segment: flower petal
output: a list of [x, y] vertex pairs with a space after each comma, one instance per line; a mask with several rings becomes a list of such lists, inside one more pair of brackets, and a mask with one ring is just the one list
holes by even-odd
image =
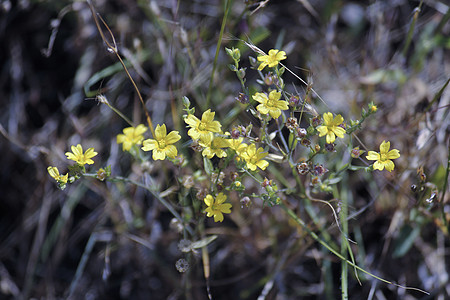
[[265, 170], [269, 165], [269, 163], [265, 160], [259, 160], [256, 164], [260, 169]]
[[333, 143], [335, 140], [335, 135], [332, 131], [328, 131], [328, 132], [326, 136], [326, 142], [329, 144]]
[[224, 219], [223, 214], [220, 212], [215, 212], [214, 217], [214, 221], [217, 222], [222, 222]]
[[326, 112], [328, 113], [324, 113], [323, 116], [324, 121], [325, 125], [330, 125], [333, 121], [333, 116], [331, 112]]
[[376, 170], [380, 170], [381, 172], [384, 168], [385, 167], [384, 164], [377, 160], [373, 165], [373, 168]]
[[153, 160], [164, 160], [166, 156], [166, 153], [163, 151], [156, 149], [152, 151], [154, 152], [153, 153], [152, 156]]
[[388, 160], [384, 162], [384, 166], [386, 169], [387, 170], [390, 172], [394, 169], [395, 165], [394, 164], [391, 160]]
[[157, 141], [153, 139], [148, 139], [143, 141], [143, 145], [142, 150], [146, 151], [150, 151], [156, 149], [158, 145]]
[[208, 194], [204, 199], [205, 204], [208, 206], [212, 206], [214, 202], [214, 198], [212, 197], [213, 196]]
[[227, 196], [222, 193], [219, 193], [216, 197], [216, 202], [217, 204], [221, 204], [225, 202], [227, 198]]
[[380, 153], [385, 153], [389, 152], [390, 147], [390, 143], [389, 141], [387, 142], [383, 141], [380, 146]]
[[175, 158], [177, 155], [177, 148], [173, 145], [168, 145], [165, 150], [166, 155], [170, 158]]
[[380, 158], [380, 154], [376, 152], [372, 151], [369, 151], [367, 157], [366, 155], [366, 159], [371, 160], [379, 160]]
[[387, 154], [387, 158], [390, 159], [395, 159], [400, 157], [400, 155], [399, 150], [395, 149], [390, 150]]
[[179, 131], [172, 131], [165, 137], [166, 144], [172, 144], [176, 142], [181, 139], [181, 137], [178, 132]]
[[220, 208], [221, 212], [224, 213], [231, 213], [232, 204], [228, 203], [224, 203], [226, 204], [222, 204]]
[[336, 136], [341, 137], [339, 138], [344, 138], [344, 134], [346, 133], [346, 130], [341, 127], [337, 126], [335, 126], [332, 130]]
[[167, 134], [166, 127], [166, 125], [164, 124], [161, 126], [158, 124], [155, 130], [155, 139], [159, 141], [160, 140], [165, 138]]

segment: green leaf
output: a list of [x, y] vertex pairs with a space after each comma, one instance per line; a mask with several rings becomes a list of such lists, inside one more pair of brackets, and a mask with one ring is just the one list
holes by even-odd
[[207, 175], [211, 176], [214, 170], [214, 168], [211, 162], [207, 157], [203, 157], [204, 167], [205, 171], [207, 174]]
[[195, 249], [201, 248], [206, 246], [216, 239], [217, 237], [217, 235], [214, 235], [207, 237], [203, 239], [192, 243], [191, 246], [194, 250]]
[[420, 227], [417, 227], [413, 228], [408, 225], [406, 225], [401, 228], [399, 236], [396, 240], [394, 246], [393, 257], [396, 258], [404, 256], [409, 250], [412, 246], [416, 238], [419, 236], [420, 232]]

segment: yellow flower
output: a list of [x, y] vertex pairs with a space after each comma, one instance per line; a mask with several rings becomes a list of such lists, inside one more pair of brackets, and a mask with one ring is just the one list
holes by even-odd
[[261, 147], [256, 150], [256, 146], [253, 144], [251, 144], [240, 155], [246, 162], [247, 166], [250, 170], [255, 171], [258, 167], [263, 170], [265, 170], [269, 164], [266, 160], [262, 159], [268, 155], [268, 153], [266, 152], [262, 152], [265, 150]]
[[230, 146], [229, 140], [222, 137], [216, 137], [208, 136], [208, 138], [201, 140], [199, 144], [204, 147], [205, 147], [203, 151], [202, 150], [202, 155], [211, 158], [215, 155], [220, 158], [225, 157], [227, 156], [226, 152], [221, 148], [226, 148]]
[[373, 113], [375, 113], [377, 110], [378, 109], [376, 105], [373, 105], [369, 106], [370, 111]]
[[50, 166], [47, 168], [49, 175], [53, 178], [59, 183], [67, 183], [68, 179], [68, 174], [64, 175], [60, 175], [59, 170], [55, 167]]
[[344, 119], [343, 118], [340, 114], [333, 118], [333, 114], [330, 112], [323, 114], [324, 124], [325, 125], [318, 126], [317, 129], [319, 132], [319, 137], [326, 135], [326, 141], [329, 145], [335, 141], [335, 136], [337, 136], [341, 138], [343, 138], [345, 133], [346, 132], [344, 128], [340, 127], [339, 125], [343, 123]]
[[93, 164], [94, 162], [91, 158], [97, 155], [98, 153], [94, 151], [94, 148], [88, 148], [84, 154], [83, 155], [83, 150], [82, 146], [79, 144], [76, 146], [71, 146], [72, 153], [70, 152], [66, 152], [65, 155], [66, 155], [68, 159], [73, 160], [79, 164], [79, 165], [83, 166], [86, 164]]
[[243, 143], [243, 137], [239, 137], [239, 138], [230, 140], [230, 144], [229, 148], [230, 148], [235, 151], [238, 155], [244, 151], [248, 146], [247, 144]]
[[278, 118], [281, 114], [281, 110], [285, 110], [289, 109], [287, 101], [279, 100], [281, 96], [281, 92], [279, 92], [274, 90], [269, 93], [269, 97], [264, 93], [256, 93], [253, 97], [254, 100], [262, 104], [257, 105], [257, 110], [262, 114], [268, 114], [274, 119]]
[[207, 195], [204, 199], [205, 204], [208, 206], [205, 210], [206, 214], [207, 212], [207, 217], [211, 217], [214, 216], [214, 221], [217, 222], [222, 222], [224, 218], [222, 213], [231, 213], [231, 209], [232, 205], [228, 203], [223, 203], [226, 201], [227, 197], [223, 193], [219, 193], [216, 198], [216, 199], [211, 195]]
[[215, 112], [213, 112], [209, 109], [203, 113], [201, 121], [193, 115], [189, 114], [184, 121], [192, 128], [188, 131], [188, 135], [193, 139], [205, 139], [213, 133], [217, 133], [221, 131], [221, 125], [219, 121], [214, 121]]
[[168, 135], [167, 133], [165, 123], [161, 126], [158, 124], [155, 130], [155, 139], [148, 139], [143, 141], [143, 145], [142, 149], [145, 151], [153, 151], [152, 158], [153, 156], [153, 160], [164, 160], [166, 157], [173, 158], [177, 155], [177, 148], [173, 144], [182, 138], [177, 131], [171, 131]]
[[258, 68], [258, 70], [263, 70], [265, 66], [273, 67], [277, 66], [280, 61], [286, 59], [286, 54], [284, 51], [280, 51], [276, 49], [273, 49], [269, 51], [268, 55], [263, 55], [258, 57], [257, 60], [262, 62]]
[[400, 157], [400, 155], [399, 150], [395, 149], [393, 149], [389, 151], [390, 147], [390, 143], [389, 141], [387, 142], [383, 141], [380, 146], [380, 153], [378, 153], [374, 151], [369, 151], [367, 157], [366, 155], [366, 159], [371, 160], [376, 160], [376, 161], [373, 165], [374, 169], [382, 171], [385, 167], [390, 173], [394, 168], [395, 166], [391, 159], [395, 159]]
[[147, 131], [147, 127], [142, 124], [140, 124], [136, 127], [128, 127], [124, 129], [123, 130], [123, 134], [118, 134], [117, 137], [117, 142], [118, 144], [123, 143], [123, 151], [129, 151], [133, 145], [141, 145], [141, 144], [144, 139], [143, 133]]

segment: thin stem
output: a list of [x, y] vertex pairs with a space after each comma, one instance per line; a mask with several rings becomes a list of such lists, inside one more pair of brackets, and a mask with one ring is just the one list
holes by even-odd
[[[152, 122], [145, 105], [144, 101], [140, 92], [135, 82], [129, 72], [118, 51], [118, 48], [113, 34], [109, 27], [100, 15], [95, 13], [94, 8], [90, 0], [87, 0], [90, 9], [94, 19], [97, 28], [100, 34], [102, 39], [108, 47], [108, 51], [114, 53], [121, 64], [126, 74], [133, 86], [143, 107], [149, 127], [154, 138], [155, 136], [154, 128]], [[99, 23], [98, 18], [100, 19], [107, 30], [111, 38], [112, 44], [107, 40]]]
[[[192, 236], [194, 235], [194, 231], [190, 227], [189, 225], [185, 225], [183, 220], [182, 218], [174, 208], [164, 199], [157, 193], [151, 189], [147, 186], [141, 183], [131, 179], [119, 176], [112, 178], [107, 179], [112, 182], [117, 181], [128, 182], [145, 189], [151, 193], [162, 205], [166, 207], [179, 222], [184, 225], [184, 227]], [[91, 176], [91, 178], [93, 174], [83, 174], [86, 176]]]
[[294, 212], [283, 203], [281, 203], [280, 206], [288, 215], [290, 217], [300, 225], [301, 225], [304, 230], [316, 241], [323, 246], [340, 259], [344, 261], [349, 265], [366, 274], [376, 279], [385, 283], [394, 285], [401, 288], [408, 290], [413, 290], [421, 292], [425, 294], [430, 295], [431, 294], [427, 292], [418, 288], [402, 286], [396, 283], [387, 280], [373, 274], [360, 267], [354, 263], [348, 260], [326, 242], [321, 239], [315, 232], [311, 231], [304, 221], [297, 216]]
[[409, 30], [407, 35], [405, 44], [403, 49], [402, 50], [402, 55], [405, 56], [406, 56], [408, 50], [412, 40], [412, 38], [414, 31], [415, 25], [420, 12], [421, 12], [421, 8], [423, 1], [423, 0], [419, 3], [419, 6], [415, 8], [413, 13], [414, 13], [412, 21], [410, 25]]
[[230, 11], [231, 5], [232, 0], [226, 0], [224, 17], [223, 18], [220, 32], [219, 37], [217, 44], [215, 56], [213, 64], [213, 67], [211, 76], [207, 95], [206, 100], [206, 107], [210, 107], [210, 99], [212, 90], [215, 71], [217, 66], [217, 62], [220, 51], [221, 44], [225, 27], [229, 11]]

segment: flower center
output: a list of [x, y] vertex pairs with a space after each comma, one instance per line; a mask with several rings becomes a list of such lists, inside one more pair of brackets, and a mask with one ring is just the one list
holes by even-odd
[[380, 161], [384, 161], [383, 162], [388, 160], [389, 159], [387, 153], [380, 153]]
[[158, 144], [160, 149], [164, 149], [166, 147], [166, 143], [164, 139], [160, 140], [159, 139]]
[[267, 106], [271, 107], [275, 107], [275, 101], [277, 100], [271, 99], [269, 98], [267, 102]]
[[204, 131], [206, 130], [206, 124], [202, 122], [201, 121], [198, 127], [199, 130]]

